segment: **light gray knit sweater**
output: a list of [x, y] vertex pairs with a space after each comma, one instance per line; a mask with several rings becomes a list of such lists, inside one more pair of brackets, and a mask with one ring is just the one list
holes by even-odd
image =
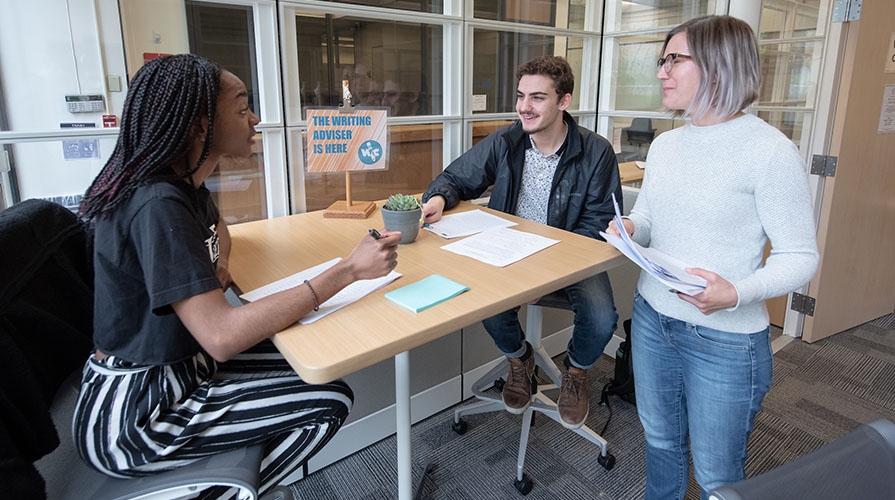
[[[732, 283], [737, 289], [740, 301], [735, 307], [706, 315], [668, 291], [668, 287], [643, 272], [637, 289], [656, 311], [687, 322], [729, 332], [748, 333], [760, 331], [768, 326], [768, 313], [763, 300], [788, 293], [808, 282], [816, 270], [818, 259], [815, 227], [805, 165], [795, 145], [779, 131], [754, 115], [747, 114], [717, 125], [700, 127], [691, 124], [660, 134], [651, 145], [641, 191], [629, 216], [635, 224], [634, 241], [677, 258], [688, 265], [713, 271]], [[772, 253], [762, 267], [763, 250], [768, 237], [772, 243]]]

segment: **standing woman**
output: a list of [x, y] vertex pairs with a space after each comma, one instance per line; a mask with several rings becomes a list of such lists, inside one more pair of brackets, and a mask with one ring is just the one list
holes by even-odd
[[[177, 467], [203, 457], [252, 444], [264, 443], [260, 492], [267, 492], [321, 449], [343, 424], [353, 402], [353, 393], [343, 381], [311, 386], [300, 379], [267, 338], [293, 323], [355, 280], [383, 276], [395, 267], [399, 233], [384, 231], [378, 241], [366, 235], [346, 259], [306, 283], [242, 307], [230, 307], [222, 292], [230, 283], [227, 262], [231, 244], [227, 228], [203, 183], [223, 156], [249, 157], [258, 118], [249, 108], [246, 87], [238, 77], [201, 57], [185, 54], [150, 61], [135, 74], [126, 98], [119, 138], [111, 157], [87, 191], [81, 206], [81, 216], [93, 223], [95, 282], [94, 342], [97, 348], [85, 365], [73, 426], [77, 449], [84, 460], [103, 473], [120, 477], [144, 475]], [[226, 493], [210, 490], [205, 496]]]
[[[688, 485], [690, 451], [703, 500], [711, 489], [743, 479], [749, 433], [773, 378], [766, 299], [786, 294], [810, 281], [818, 262], [812, 206], [804, 163], [795, 145], [775, 128], [743, 110], [758, 97], [760, 70], [756, 37], [746, 22], [725, 15], [695, 18], [673, 29], [666, 37], [657, 75], [663, 90], [663, 105], [679, 117], [690, 117], [691, 124], [660, 134], [650, 147], [642, 189], [623, 228], [640, 244], [673, 256], [693, 267], [686, 271], [708, 281], [705, 291], [692, 297], [669, 289], [646, 273], [641, 273], [633, 304], [632, 344], [638, 413], [645, 432], [647, 471], [646, 500], [683, 499]], [[772, 252], [762, 265], [763, 250], [770, 239]], [[618, 235], [618, 228], [612, 223], [608, 231]]]

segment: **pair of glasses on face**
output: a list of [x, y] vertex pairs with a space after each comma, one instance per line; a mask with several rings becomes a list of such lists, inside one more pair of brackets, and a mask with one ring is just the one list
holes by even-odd
[[681, 59], [693, 59], [690, 55], [679, 53], [670, 53], [663, 57], [659, 58], [657, 61], [657, 70], [661, 68], [665, 70], [666, 73], [670, 73], [673, 67], [676, 60]]

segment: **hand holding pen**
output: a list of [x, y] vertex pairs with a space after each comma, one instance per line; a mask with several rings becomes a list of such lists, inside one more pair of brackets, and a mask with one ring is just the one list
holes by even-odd
[[397, 249], [401, 236], [401, 232], [393, 231], [369, 229], [369, 237], [364, 237], [344, 260], [345, 264], [351, 266], [355, 274], [355, 279], [371, 279], [385, 276], [397, 266]]

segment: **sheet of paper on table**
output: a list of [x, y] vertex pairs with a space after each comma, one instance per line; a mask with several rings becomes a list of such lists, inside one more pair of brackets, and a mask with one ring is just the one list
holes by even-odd
[[481, 210], [471, 210], [469, 211], [446, 215], [442, 217], [439, 221], [427, 225], [425, 229], [447, 239], [475, 234], [490, 229], [500, 227], [506, 227], [517, 225], [517, 223], [500, 217]]
[[[386, 285], [402, 275], [392, 270], [388, 275], [377, 279], [359, 280], [347, 286], [328, 300], [319, 305], [319, 310], [310, 312], [297, 321], [301, 324], [309, 324], [330, 314], [358, 300], [372, 292]], [[342, 258], [337, 258], [307, 269], [259, 288], [242, 294], [240, 298], [252, 302], [262, 298], [303, 284], [304, 280], [312, 279], [339, 262]]]
[[467, 256], [498, 267], [504, 267], [551, 246], [561, 241], [504, 227], [500, 227], [478, 233], [462, 240], [442, 246], [441, 248], [461, 255]]

